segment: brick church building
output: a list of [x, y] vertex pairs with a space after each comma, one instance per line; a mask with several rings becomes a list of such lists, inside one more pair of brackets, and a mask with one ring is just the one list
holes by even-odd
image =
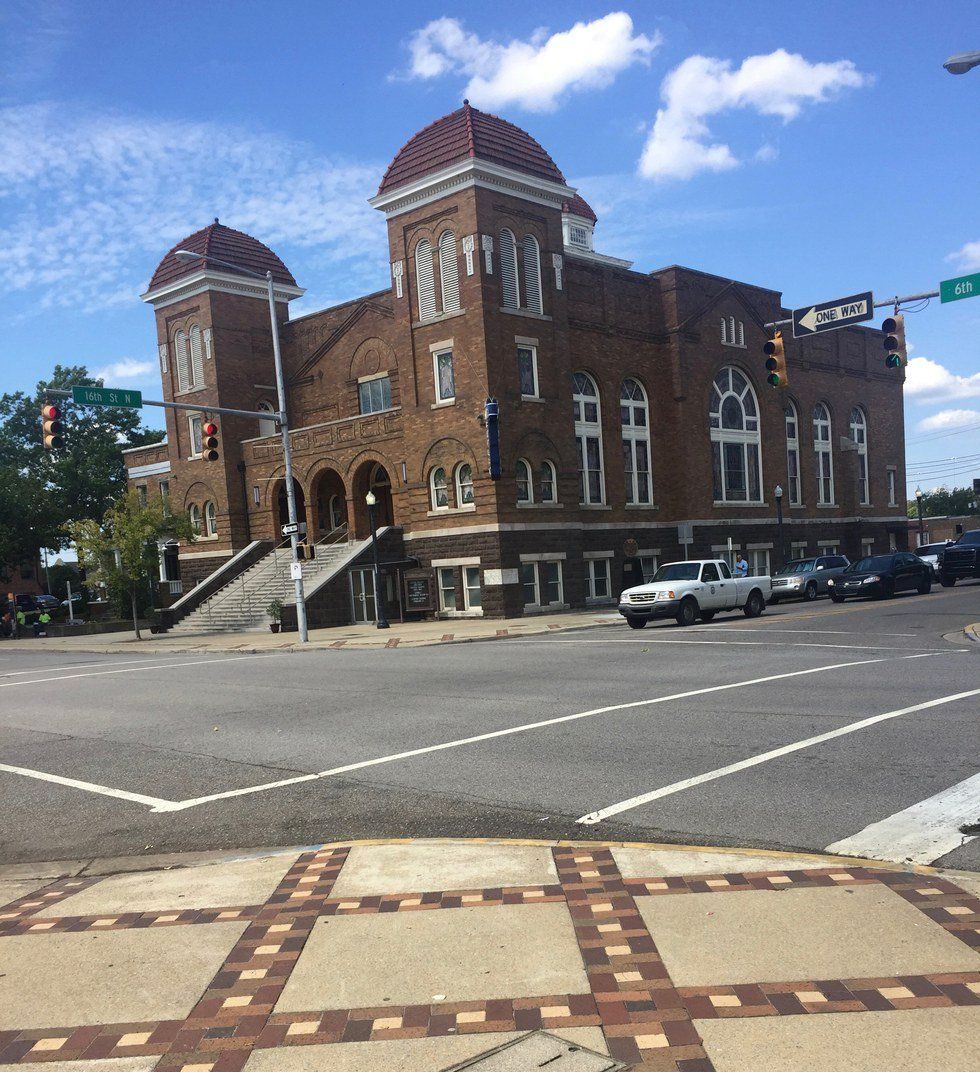
[[[395, 156], [370, 203], [387, 217], [391, 286], [332, 308], [290, 319], [288, 303], [304, 293], [279, 257], [257, 239], [215, 222], [183, 240], [161, 260], [142, 299], [154, 308], [164, 399], [200, 405], [200, 414], [168, 410], [165, 443], [125, 451], [130, 483], [190, 511], [201, 536], [192, 545], [161, 547], [161, 587], [177, 595], [174, 620], [200, 607], [273, 550], [286, 517], [282, 451], [274, 422], [222, 416], [218, 461], [202, 459], [200, 427], [210, 405], [276, 411], [267, 287], [215, 260], [273, 274], [286, 377], [297, 500], [321, 568], [309, 583], [312, 624], [372, 619], [367, 491], [377, 495], [389, 618], [405, 612], [405, 575], [429, 582], [427, 614], [508, 616], [615, 601], [628, 548], [648, 575], [658, 562], [740, 550], [759, 574], [788, 558], [830, 549], [852, 556], [907, 544], [902, 375], [885, 369], [880, 332], [854, 327], [787, 344], [790, 388], [772, 391], [764, 380], [765, 323], [786, 317], [779, 292], [673, 264], [647, 273], [595, 249], [596, 215], [541, 145], [524, 130], [465, 104], [415, 134]], [[499, 403], [499, 476], [490, 470], [486, 399]], [[175, 258], [177, 248], [201, 253], [197, 264]], [[776, 485], [782, 488], [783, 529], [777, 527]]]

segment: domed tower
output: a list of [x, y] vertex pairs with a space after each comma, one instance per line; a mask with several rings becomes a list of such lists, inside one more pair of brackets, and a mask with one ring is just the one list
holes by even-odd
[[[209, 406], [277, 410], [266, 272], [272, 271], [277, 318], [288, 321], [288, 302], [304, 293], [280, 258], [259, 240], [215, 221], [176, 244], [161, 260], [142, 299], [153, 307], [157, 324], [159, 361], [165, 400], [200, 406], [200, 411], [166, 410], [167, 434], [171, 468], [169, 496], [177, 509], [196, 509], [201, 519], [201, 538], [193, 553], [201, 558], [203, 573], [211, 572], [217, 565], [213, 558], [243, 547], [250, 539], [242, 471], [242, 441], [265, 433], [255, 421], [226, 415], [214, 417], [219, 427], [219, 458], [208, 462], [202, 456], [200, 434]], [[176, 257], [179, 250], [200, 254], [197, 260]]]

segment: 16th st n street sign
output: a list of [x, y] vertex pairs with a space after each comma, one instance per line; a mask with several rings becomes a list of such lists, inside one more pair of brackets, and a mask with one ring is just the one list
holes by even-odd
[[75, 404], [123, 408], [142, 408], [142, 395], [140, 391], [99, 387], [76, 387], [72, 387], [72, 397]]
[[825, 331], [838, 329], [872, 319], [874, 314], [873, 292], [865, 292], [848, 297], [841, 298], [793, 310], [793, 334], [795, 338], [805, 337]]

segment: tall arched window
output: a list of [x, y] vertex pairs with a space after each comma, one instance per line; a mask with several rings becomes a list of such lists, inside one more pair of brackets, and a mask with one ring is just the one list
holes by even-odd
[[458, 311], [460, 306], [457, 248], [455, 234], [450, 230], [446, 230], [441, 235], [438, 242], [441, 288], [442, 309], [444, 313]]
[[540, 252], [538, 243], [533, 234], [525, 234], [522, 241], [523, 251], [525, 289], [525, 307], [530, 310], [539, 313], [543, 312], [540, 261]]
[[456, 495], [456, 505], [460, 507], [474, 503], [474, 495], [472, 466], [466, 462], [457, 466], [455, 473]]
[[431, 505], [433, 510], [449, 509], [448, 481], [445, 468], [437, 467], [430, 473], [430, 495]]
[[[258, 423], [259, 436], [270, 436], [276, 434], [276, 422], [272, 419], [266, 420], [261, 418]], [[257, 403], [257, 409], [261, 412], [275, 414], [275, 408], [271, 402], [264, 400]]]
[[557, 503], [557, 483], [555, 466], [550, 460], [544, 460], [541, 465], [539, 472], [539, 498], [542, 503]]
[[636, 379], [626, 378], [621, 385], [620, 406], [624, 467], [626, 482], [626, 502], [630, 504], [650, 504], [652, 500], [652, 487], [650, 471], [648, 402], [643, 388]]
[[346, 502], [337, 494], [332, 494], [328, 501], [328, 512], [330, 529], [335, 530], [341, 527], [346, 521]]
[[733, 367], [725, 367], [717, 375], [713, 383], [709, 416], [709, 427], [712, 446], [713, 491], [715, 502], [761, 502], [761, 444], [757, 401], [753, 390], [745, 375]]
[[533, 502], [533, 489], [530, 464], [525, 459], [518, 459], [516, 468], [517, 503], [529, 503]]
[[800, 474], [799, 434], [798, 417], [796, 407], [791, 401], [787, 401], [784, 406], [785, 432], [786, 436], [788, 500], [790, 505], [801, 505]]
[[519, 309], [519, 281], [516, 242], [513, 232], [505, 228], [500, 233], [500, 250], [502, 293], [502, 305], [506, 308]]
[[813, 411], [813, 434], [817, 468], [818, 504], [827, 505], [835, 503], [832, 451], [832, 429], [829, 411], [825, 403], [817, 403]]
[[428, 320], [434, 318], [436, 314], [436, 302], [432, 245], [427, 239], [421, 239], [415, 247], [415, 259], [419, 314], [420, 320]]
[[584, 504], [602, 504], [604, 499], [603, 454], [602, 450], [599, 399], [599, 394], [594, 380], [585, 372], [576, 372], [573, 378], [573, 410], [580, 479], [580, 502]]
[[203, 368], [203, 354], [201, 332], [199, 325], [193, 323], [188, 330], [190, 349], [190, 377], [189, 386], [195, 388], [203, 386], [204, 379]]
[[864, 412], [861, 407], [855, 407], [850, 413], [850, 437], [857, 446], [858, 464], [858, 484], [860, 504], [865, 505], [870, 504], [870, 492], [868, 474], [867, 434], [867, 424]]
[[198, 535], [201, 533], [201, 514], [200, 507], [196, 504], [191, 504], [188, 510], [192, 531]]
[[216, 507], [214, 501], [209, 501], [205, 503], [204, 512], [204, 524], [206, 536], [217, 536]]
[[188, 342], [186, 333], [182, 330], [177, 330], [174, 336], [174, 347], [176, 358], [177, 382], [177, 392], [184, 392], [188, 390], [190, 385], [190, 366]]

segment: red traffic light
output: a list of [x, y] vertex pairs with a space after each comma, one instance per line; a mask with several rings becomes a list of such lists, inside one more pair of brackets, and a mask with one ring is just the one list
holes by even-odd
[[203, 430], [203, 434], [206, 436], [216, 436], [218, 432], [218, 426], [212, 422], [204, 423]]
[[60, 418], [61, 414], [60, 410], [56, 405], [50, 404], [43, 404], [41, 411], [43, 421], [44, 420], [56, 420]]
[[41, 408], [42, 424], [42, 440], [44, 448], [50, 450], [58, 450], [65, 446], [64, 432], [65, 428], [61, 416], [60, 407], [50, 403], [44, 403]]

